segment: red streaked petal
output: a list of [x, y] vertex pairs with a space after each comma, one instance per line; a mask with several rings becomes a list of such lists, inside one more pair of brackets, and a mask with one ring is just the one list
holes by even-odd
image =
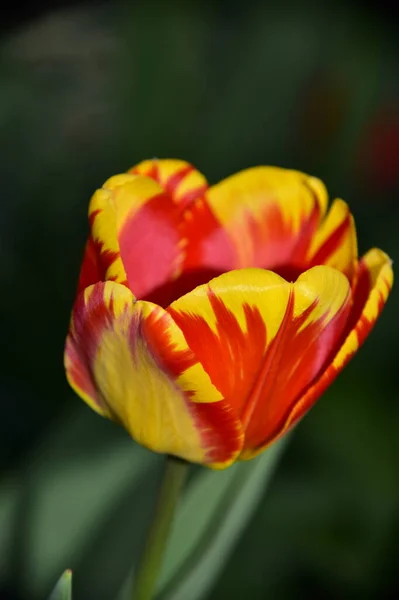
[[201, 198], [208, 187], [207, 181], [203, 174], [198, 171], [189, 163], [185, 161], [177, 159], [154, 159], [143, 161], [129, 170], [130, 173], [144, 175], [153, 179], [160, 184], [164, 191], [172, 197], [174, 201], [184, 208], [192, 203], [196, 198]]
[[[105, 182], [103, 187], [94, 194], [90, 204], [89, 213], [94, 250], [103, 274], [102, 279], [116, 281], [130, 287], [138, 298], [144, 298], [156, 289], [177, 277], [181, 272], [185, 255], [186, 240], [182, 228], [181, 210], [153, 179], [146, 177], [129, 174], [121, 174], [112, 177]], [[84, 281], [89, 270], [85, 266]]]
[[120, 255], [120, 250], [117, 238], [115, 207], [112, 190], [104, 187], [95, 192], [91, 199], [89, 207], [89, 219], [92, 242], [92, 257], [95, 255], [98, 261], [98, 265], [105, 280], [111, 280], [119, 283], [126, 284], [126, 273]]
[[292, 266], [303, 267], [305, 258], [313, 233], [325, 211], [327, 203], [327, 193], [322, 181], [298, 172], [274, 167], [255, 167], [241, 172], [230, 177], [209, 189], [205, 195], [211, 209], [232, 240], [238, 255], [237, 266], [259, 266], [273, 270], [288, 264]]
[[116, 208], [114, 191], [119, 187], [131, 182], [136, 177], [126, 174], [119, 174], [108, 179], [100, 189], [96, 190], [91, 199], [89, 207], [89, 215], [90, 235], [87, 243], [78, 287], [79, 291], [99, 281], [111, 280], [127, 285], [126, 273], [120, 255], [120, 251], [116, 228]]
[[205, 177], [190, 164], [184, 161], [175, 159], [155, 159], [144, 161], [132, 168], [130, 172], [147, 176], [156, 181], [178, 206], [179, 229], [181, 236], [181, 244], [184, 249], [184, 262], [181, 266], [185, 280], [187, 277], [186, 273], [194, 272], [191, 278], [196, 279], [195, 271], [211, 270], [218, 272], [231, 269], [237, 266], [237, 254], [233, 244], [227, 233], [223, 228], [204, 199], [204, 194], [208, 187]]
[[343, 331], [350, 307], [350, 288], [346, 277], [330, 267], [317, 267], [305, 273], [292, 285], [275, 273], [258, 269], [245, 269], [224, 274], [174, 302], [168, 310], [183, 332], [188, 344], [200, 361], [215, 386], [229, 403], [242, 421], [245, 431], [244, 458], [276, 438], [284, 427], [287, 418], [299, 396], [326, 365]]
[[230, 270], [236, 267], [237, 263], [237, 253], [231, 240], [224, 228], [220, 225], [208, 204], [203, 198], [199, 198], [185, 210], [183, 214], [184, 224], [182, 228], [187, 244], [185, 249], [186, 253], [184, 264], [185, 271], [200, 268], [214, 269], [216, 271]]
[[324, 264], [334, 267], [342, 272], [352, 281], [356, 268], [358, 255], [357, 248], [357, 239], [354, 220], [346, 203], [340, 199], [336, 199], [333, 203], [327, 215], [315, 234], [307, 257], [309, 267], [317, 265]]
[[148, 177], [134, 176], [133, 180], [114, 190], [114, 199], [116, 207], [116, 228], [121, 257], [130, 287], [138, 298], [142, 298], [146, 296], [158, 287], [177, 276], [181, 271], [184, 258], [184, 241], [180, 228], [181, 222], [178, 209], [169, 195], [165, 194], [157, 183]]
[[78, 292], [82, 291], [87, 287], [93, 284], [105, 280], [105, 270], [96, 251], [96, 247], [91, 236], [90, 235], [85, 247], [82, 265], [81, 267], [78, 284]]
[[147, 302], [136, 302], [129, 289], [112, 281], [88, 287], [78, 298], [74, 307], [65, 353], [65, 365], [69, 382], [74, 389], [96, 412], [121, 423], [135, 440], [154, 451], [173, 454], [194, 462], [204, 463], [217, 468], [225, 467], [232, 463], [242, 447], [243, 435], [240, 424], [227, 403], [222, 398], [188, 346], [182, 333], [168, 313], [158, 306]]
[[344, 341], [328, 367], [306, 392], [301, 399], [294, 407], [286, 423], [286, 429], [291, 427], [306, 413], [309, 408], [331, 384], [361, 346], [374, 326], [385, 305], [393, 284], [393, 273], [391, 260], [385, 253], [378, 249], [371, 249], [359, 262], [358, 270], [359, 282], [362, 281], [355, 290], [355, 299], [349, 320], [350, 328], [346, 327]]
[[[247, 459], [257, 455], [280, 436], [282, 431], [288, 431], [287, 422], [292, 411], [305, 391], [326, 367], [334, 354], [345, 327], [351, 307], [351, 294], [348, 280], [337, 271], [328, 267], [314, 267], [301, 275], [293, 285], [292, 304], [288, 304], [284, 318], [278, 334], [272, 343], [265, 359], [262, 394], [264, 398], [270, 397], [270, 407], [261, 407], [255, 412], [246, 436], [246, 443], [242, 458]], [[265, 425], [270, 422], [274, 423], [265, 436], [262, 421]], [[308, 403], [307, 410], [313, 405]]]

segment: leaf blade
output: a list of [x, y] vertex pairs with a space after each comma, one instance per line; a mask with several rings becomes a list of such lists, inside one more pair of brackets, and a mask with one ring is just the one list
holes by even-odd
[[[240, 463], [225, 472], [230, 473], [221, 486], [218, 480], [225, 473], [205, 471], [194, 483], [187, 495], [181, 513], [178, 514], [168, 549], [168, 554], [159, 583], [159, 600], [199, 600], [206, 596], [226, 562], [240, 534], [246, 526], [270, 481], [279, 458], [286, 443], [286, 438], [276, 443], [264, 454], [248, 463]], [[198, 526], [189, 541], [188, 536], [187, 523], [190, 514], [193, 524], [196, 504], [194, 499], [199, 490], [199, 501], [202, 501], [201, 487], [208, 490], [217, 489], [218, 485], [223, 489], [211, 510], [207, 511], [208, 518], [203, 520], [203, 532]], [[182, 560], [185, 555], [188, 559]]]
[[49, 600], [72, 600], [72, 571], [68, 568], [61, 576], [56, 585], [49, 598]]

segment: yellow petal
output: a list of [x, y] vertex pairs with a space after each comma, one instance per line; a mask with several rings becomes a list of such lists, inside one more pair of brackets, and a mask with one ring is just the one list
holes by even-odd
[[346, 277], [334, 269], [322, 266], [307, 271], [292, 285], [275, 273], [259, 269], [247, 269], [234, 271], [219, 276], [206, 285], [200, 286], [171, 305], [168, 310], [183, 332], [188, 344], [199, 360], [215, 386], [230, 404], [242, 422], [245, 432], [244, 457], [251, 456], [279, 436], [293, 407], [303, 392], [325, 366], [345, 326], [350, 306], [350, 287]]
[[206, 198], [212, 210], [233, 241], [238, 254], [237, 265], [246, 267], [257, 266], [274, 270], [282, 265], [295, 264], [302, 265], [313, 233], [326, 209], [327, 201], [327, 193], [323, 183], [319, 180], [299, 172], [275, 167], [255, 167], [238, 173], [227, 178], [208, 190]]
[[332, 357], [330, 364], [313, 383], [298, 403], [294, 407], [286, 422], [285, 429], [292, 427], [303, 415], [308, 409], [309, 404], [313, 404], [322, 393], [327, 389], [350, 360], [356, 353], [374, 326], [385, 305], [393, 284], [393, 275], [391, 259], [380, 249], [372, 249], [360, 260], [355, 274], [356, 286], [354, 290], [354, 301], [343, 336], [344, 341], [339, 349]]
[[89, 218], [93, 243], [98, 260], [102, 267], [102, 271], [105, 279], [114, 281], [125, 284], [127, 280], [126, 273], [120, 255], [120, 250], [117, 237], [115, 211], [115, 206], [111, 191], [103, 188], [96, 191], [92, 197], [89, 207]]
[[333, 203], [326, 217], [318, 229], [313, 238], [307, 257], [309, 266], [324, 264], [334, 267], [342, 272], [352, 281], [357, 264], [358, 253], [357, 250], [357, 239], [354, 220], [346, 203], [342, 200], [336, 199]]
[[185, 161], [177, 159], [154, 159], [143, 161], [129, 170], [129, 172], [144, 175], [153, 179], [158, 182], [163, 189], [172, 197], [174, 201], [183, 207], [192, 203], [197, 198], [201, 198], [208, 186], [206, 178], [189, 163]]
[[191, 461], [217, 466], [229, 466], [241, 449], [243, 436], [239, 423], [188, 346], [182, 333], [168, 313], [158, 306], [147, 302], [135, 302], [132, 294], [127, 288], [113, 282], [105, 282], [89, 287], [79, 296], [75, 305], [65, 353], [65, 365], [69, 382], [78, 394], [97, 412], [122, 424], [136, 441], [154, 451], [173, 454]]

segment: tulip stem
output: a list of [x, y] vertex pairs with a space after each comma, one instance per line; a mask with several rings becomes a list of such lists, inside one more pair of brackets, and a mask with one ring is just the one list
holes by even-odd
[[133, 583], [133, 600], [151, 600], [154, 596], [156, 586], [162, 563], [175, 512], [188, 469], [189, 464], [184, 460], [171, 456], [167, 456], [164, 471], [152, 520], [149, 527], [143, 551]]

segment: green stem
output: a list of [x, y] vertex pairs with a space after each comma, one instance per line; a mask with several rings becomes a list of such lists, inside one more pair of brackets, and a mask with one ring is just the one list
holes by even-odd
[[181, 490], [188, 470], [188, 463], [173, 456], [167, 456], [165, 468], [152, 521], [149, 528], [144, 548], [134, 580], [133, 587], [133, 600], [149, 600], [153, 598], [164, 554]]

